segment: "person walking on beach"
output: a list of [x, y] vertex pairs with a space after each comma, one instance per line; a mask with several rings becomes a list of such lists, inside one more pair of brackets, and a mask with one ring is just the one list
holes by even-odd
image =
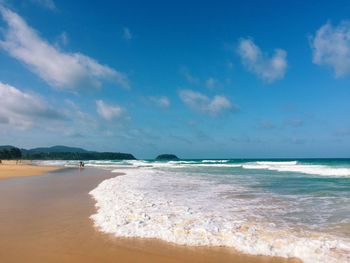
[[79, 163], [79, 167], [82, 168], [84, 167], [84, 162], [80, 161]]

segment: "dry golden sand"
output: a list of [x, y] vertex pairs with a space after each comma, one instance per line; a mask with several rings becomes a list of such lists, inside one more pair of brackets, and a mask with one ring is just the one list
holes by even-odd
[[94, 202], [87, 193], [94, 188], [103, 180], [116, 175], [91, 168], [82, 170], [76, 169], [65, 169], [52, 172], [46, 175], [36, 177], [14, 178], [6, 180], [0, 180], [0, 263], [16, 263], [21, 262], [32, 263], [42, 262], [49, 263], [58, 262], [62, 263], [69, 262], [86, 263], [101, 262], [105, 263], [114, 262], [218, 262], [253, 263], [267, 263], [298, 262], [300, 261], [269, 257], [262, 257], [240, 254], [228, 248], [189, 247], [176, 245], [156, 240], [134, 239], [122, 239], [101, 233], [94, 228], [89, 216], [95, 212]]
[[59, 169], [59, 167], [49, 166], [40, 166], [34, 165], [29, 161], [14, 161], [2, 160], [1, 164], [0, 165], [0, 179], [9, 178], [9, 177], [28, 176], [41, 175], [54, 170]]

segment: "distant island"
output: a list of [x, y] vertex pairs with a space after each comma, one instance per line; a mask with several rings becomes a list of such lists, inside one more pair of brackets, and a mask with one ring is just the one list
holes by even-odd
[[160, 154], [162, 155], [158, 155], [156, 158], [156, 160], [165, 161], [173, 161], [180, 160], [176, 155], [172, 154]]
[[0, 159], [16, 159], [39, 160], [134, 160], [136, 159], [133, 155], [128, 153], [112, 152], [103, 152], [89, 151], [81, 148], [77, 148], [64, 146], [43, 147], [39, 148], [27, 149], [20, 149], [16, 147], [9, 145], [4, 146], [0, 146]]

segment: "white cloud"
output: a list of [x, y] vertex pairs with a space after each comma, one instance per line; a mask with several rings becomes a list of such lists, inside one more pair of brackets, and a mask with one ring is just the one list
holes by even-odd
[[128, 27], [124, 27], [123, 30], [123, 38], [126, 40], [130, 40], [134, 37], [133, 36], [129, 28]]
[[116, 119], [123, 117], [125, 112], [124, 109], [117, 105], [110, 105], [101, 100], [97, 100], [96, 103], [97, 111], [100, 116], [107, 120], [111, 120]]
[[60, 89], [73, 90], [81, 88], [97, 88], [101, 86], [102, 82], [108, 80], [116, 83], [123, 87], [128, 88], [129, 84], [127, 76], [107, 66], [100, 64], [94, 59], [80, 53], [67, 53], [60, 50], [41, 38], [35, 30], [28, 26], [24, 20], [18, 15], [0, 5], [0, 12], [8, 27], [1, 31], [4, 38], [0, 42], [0, 47], [7, 51], [10, 55], [23, 63], [32, 71], [52, 86]]
[[232, 109], [238, 108], [230, 102], [225, 96], [217, 95], [212, 98], [210, 98], [202, 93], [196, 92], [192, 90], [180, 90], [179, 93], [180, 99], [189, 107], [196, 111], [214, 116], [218, 115], [225, 110]]
[[171, 104], [169, 99], [167, 98], [169, 97], [163, 96], [153, 96], [149, 97], [150, 102], [154, 104], [155, 106], [163, 108], [167, 108], [170, 107], [170, 103]]
[[212, 89], [216, 87], [218, 83], [218, 81], [214, 78], [211, 77], [207, 79], [205, 83], [207, 88]]
[[333, 27], [329, 22], [324, 25], [317, 31], [315, 36], [311, 38], [311, 45], [313, 53], [313, 63], [320, 65], [327, 65], [333, 68], [336, 77], [344, 76], [350, 74], [350, 21], [344, 21], [339, 24], [340, 25]]
[[29, 128], [34, 126], [38, 122], [45, 122], [55, 120], [61, 120], [65, 119], [64, 115], [63, 115], [53, 108], [42, 98], [36, 94], [32, 94], [21, 91], [12, 86], [0, 82], [0, 118], [0, 122], [8, 124], [15, 126], [19, 128]]
[[260, 78], [269, 83], [271, 83], [276, 80], [281, 79], [284, 77], [287, 67], [287, 52], [282, 49], [275, 49], [273, 55], [269, 56], [263, 52], [261, 50], [252, 40], [248, 39], [240, 39], [237, 51], [241, 59], [244, 66], [251, 72], [255, 74]]
[[53, 0], [33, 0], [31, 1], [39, 5], [52, 11], [58, 10], [57, 9], [55, 3]]

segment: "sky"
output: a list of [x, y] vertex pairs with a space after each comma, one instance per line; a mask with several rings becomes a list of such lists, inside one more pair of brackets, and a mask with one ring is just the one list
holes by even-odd
[[182, 158], [287, 158], [350, 157], [350, 1], [136, 1], [0, 0], [0, 145], [12, 145], [25, 148], [58, 145], [81, 147], [90, 150], [124, 152], [132, 153], [138, 158], [152, 158], [161, 153], [173, 153]]

